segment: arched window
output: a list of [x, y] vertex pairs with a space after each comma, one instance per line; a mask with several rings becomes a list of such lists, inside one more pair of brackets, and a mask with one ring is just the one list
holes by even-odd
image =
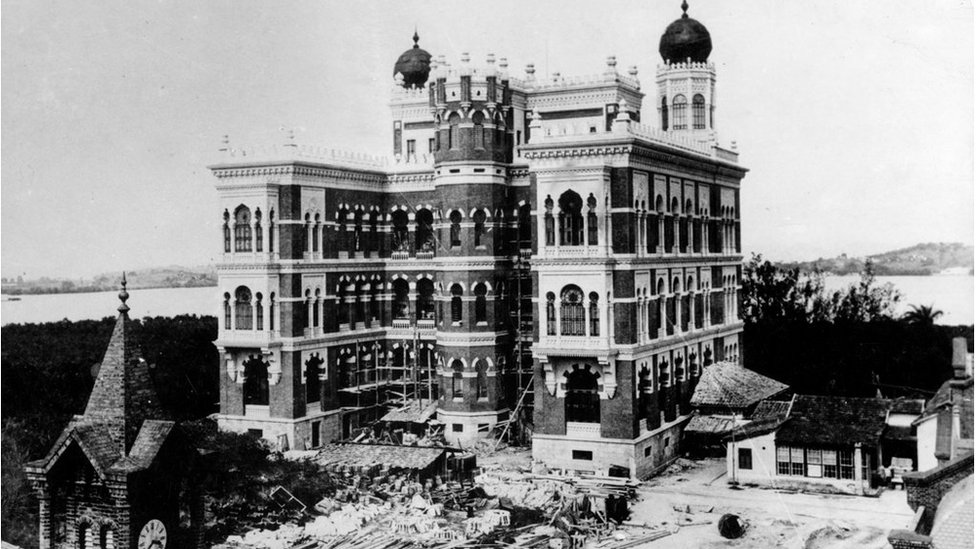
[[484, 399], [488, 398], [488, 387], [487, 364], [483, 360], [478, 362], [476, 369], [477, 374], [476, 381], [476, 387], [477, 397], [480, 399]]
[[597, 201], [591, 192], [587, 200], [588, 209], [587, 218], [587, 230], [588, 236], [587, 241], [589, 245], [594, 246], [598, 244], [598, 220], [596, 210]]
[[235, 252], [250, 252], [252, 247], [252, 229], [250, 225], [251, 215], [249, 208], [241, 204], [235, 211], [234, 216], [234, 220]]
[[518, 212], [518, 233], [521, 249], [531, 249], [532, 233], [531, 209], [529, 205], [526, 204], [519, 207]]
[[459, 360], [455, 359], [452, 363], [452, 398], [463, 398], [464, 395], [463, 390], [463, 363]]
[[244, 401], [245, 405], [268, 405], [269, 399], [268, 365], [258, 357], [252, 356], [245, 361], [244, 366], [245, 383], [244, 384]]
[[241, 330], [252, 330], [252, 302], [251, 304], [252, 295], [250, 291], [247, 287], [241, 286], [236, 289], [235, 294], [235, 305], [236, 329]]
[[547, 331], [547, 335], [556, 335], [556, 329], [555, 298], [555, 294], [549, 291], [546, 295], [546, 309]]
[[321, 379], [322, 367], [324, 360], [316, 353], [311, 356], [305, 363], [306, 399], [307, 403], [320, 402], [321, 386]]
[[485, 283], [479, 283], [474, 287], [475, 299], [475, 317], [476, 323], [487, 323], [487, 310], [486, 295], [487, 289]]
[[484, 245], [483, 236], [484, 238], [485, 229], [486, 215], [484, 211], [478, 210], [473, 214], [474, 228], [474, 244], [476, 247]]
[[451, 301], [451, 322], [454, 324], [459, 324], [462, 322], [463, 314], [462, 300], [463, 290], [460, 284], [454, 284], [451, 288], [451, 292], [452, 296]]
[[274, 215], [274, 211], [273, 209], [269, 211], [269, 215], [268, 219], [269, 223], [268, 232], [268, 252], [274, 252], [275, 220]]
[[370, 294], [370, 323], [377, 321], [380, 317], [379, 284], [380, 283], [376, 282], [371, 285]]
[[581, 370], [578, 365], [573, 365], [573, 369], [565, 374], [566, 380], [565, 415], [567, 422], [600, 423], [600, 402], [598, 390], [597, 374], [590, 371], [590, 365]]
[[361, 251], [363, 248], [362, 238], [363, 226], [363, 213], [361, 209], [357, 209], [354, 213], [354, 228], [352, 246], [351, 245], [352, 251], [357, 252]]
[[255, 210], [255, 228], [254, 226], [255, 233], [255, 251], [259, 252], [263, 252], [263, 244], [262, 215], [260, 208]]
[[[335, 250], [344, 251], [348, 249], [346, 246], [347, 232], [347, 228], [348, 210], [344, 207], [339, 209], [337, 216], [337, 230], [335, 244]], [[318, 251], [318, 241], [317, 230], [313, 232], [313, 251]], [[315, 229], [319, 229], [319, 219], [317, 214]]]
[[263, 315], [264, 309], [263, 303], [262, 301], [263, 297], [261, 293], [255, 293], [255, 316], [256, 330], [264, 330], [264, 324]]
[[422, 208], [416, 212], [416, 227], [415, 232], [416, 246], [416, 250], [427, 252], [434, 252], [433, 215], [430, 210], [426, 208]]
[[[316, 289], [314, 293], [314, 299], [312, 305], [312, 324], [313, 328], [318, 328], [320, 324], [321, 297], [321, 293], [320, 289]], [[344, 309], [345, 305], [344, 295], [345, 293], [340, 282], [340, 286], [337, 298], [338, 304], [338, 312], [339, 324], [345, 321], [345, 313]]]
[[417, 282], [417, 320], [433, 320], [435, 315], [434, 310], [434, 286], [431, 280], [427, 278], [423, 278]]
[[560, 318], [561, 328], [561, 335], [576, 336], [586, 335], [585, 317], [582, 291], [576, 285], [568, 285], [561, 292]]
[[79, 549], [94, 549], [92, 542], [92, 525], [86, 522], [82, 524], [78, 527], [78, 545]]
[[550, 195], [546, 197], [545, 204], [545, 214], [544, 218], [545, 232], [545, 239], [547, 247], [555, 245], [555, 235], [554, 220], [552, 212], [553, 211], [554, 203]]
[[448, 149], [454, 149], [459, 146], [458, 135], [458, 127], [460, 120], [460, 116], [456, 113], [452, 113], [448, 119], [449, 128], [448, 135]]
[[596, 336], [600, 335], [599, 323], [600, 317], [598, 299], [598, 294], [592, 291], [589, 295], [590, 336]]
[[223, 230], [224, 252], [227, 253], [231, 252], [231, 231], [229, 226], [229, 222], [230, 216], [227, 210], [225, 210], [223, 216]]
[[376, 210], [370, 213], [370, 240], [368, 247], [370, 251], [377, 250], [379, 249], [378, 241], [379, 237], [378, 234], [379, 214]]
[[693, 118], [693, 129], [706, 129], [705, 112], [705, 99], [700, 93], [693, 96], [692, 110]]
[[276, 329], [276, 315], [277, 311], [276, 309], [275, 294], [276, 293], [272, 292], [269, 297], [269, 329], [273, 331]]
[[583, 203], [581, 197], [573, 191], [569, 190], [560, 195], [559, 201], [560, 245], [569, 246], [577, 246], [583, 244], [583, 226], [582, 207]]
[[474, 145], [476, 149], [484, 149], [485, 145], [485, 138], [483, 122], [485, 118], [481, 112], [477, 112], [472, 115], [472, 121], [474, 125], [473, 131]]
[[224, 293], [223, 307], [224, 317], [224, 328], [228, 330], [233, 329], [232, 322], [231, 306], [230, 301], [231, 297], [229, 293]]
[[668, 387], [671, 385], [670, 381], [670, 370], [668, 361], [665, 360], [659, 363], [659, 372], [658, 377], [661, 387]]
[[102, 526], [100, 533], [100, 549], [114, 549], [114, 534], [113, 530], [111, 526], [106, 524]]
[[713, 354], [710, 348], [706, 348], [703, 354], [703, 366], [710, 366], [713, 362], [713, 357], [712, 359]]
[[407, 281], [403, 279], [397, 279], [393, 281], [393, 319], [409, 319], [409, 285]]
[[451, 212], [449, 217], [450, 221], [450, 243], [451, 247], [457, 247], [461, 245], [461, 230], [460, 225], [462, 217], [461, 213], [456, 210]]
[[673, 128], [676, 130], [680, 130], [687, 129], [686, 113], [687, 101], [684, 95], [679, 94], [675, 96], [672, 102], [673, 108]]
[[406, 212], [402, 210], [397, 210], [392, 215], [393, 229], [393, 247], [395, 251], [407, 251], [409, 242], [408, 237], [408, 216]]
[[668, 129], [668, 106], [666, 97], [661, 97], [661, 105], [660, 109], [661, 113], [661, 118], [662, 130], [667, 131]]

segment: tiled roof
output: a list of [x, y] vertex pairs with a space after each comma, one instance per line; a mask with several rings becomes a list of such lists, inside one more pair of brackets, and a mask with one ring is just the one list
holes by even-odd
[[399, 422], [424, 423], [430, 419], [436, 411], [437, 407], [437, 402], [432, 402], [422, 408], [419, 402], [412, 401], [406, 406], [389, 412], [381, 418], [381, 421], [388, 422]]
[[148, 365], [141, 355], [127, 313], [123, 311], [119, 314], [85, 410], [83, 417], [89, 421], [111, 426], [117, 433], [112, 438], [121, 444], [120, 453], [129, 448], [134, 441], [144, 419], [166, 419], [150, 375]]
[[960, 549], [973, 547], [974, 515], [974, 475], [969, 475], [954, 486], [944, 495], [938, 505], [930, 534], [934, 547], [941, 549]]
[[731, 440], [741, 440], [761, 436], [777, 430], [783, 424], [786, 419], [779, 417], [766, 417], [766, 418], [755, 420], [735, 429], [722, 439], [726, 441]]
[[890, 413], [899, 414], [921, 414], [925, 406], [925, 401], [922, 399], [917, 399], [899, 398], [892, 401]]
[[685, 433], [689, 432], [707, 434], [723, 434], [735, 427], [735, 420], [728, 417], [717, 417], [709, 415], [702, 415], [694, 414], [684, 429]]
[[788, 389], [787, 385], [752, 371], [737, 364], [726, 362], [722, 362], [705, 367], [691, 400], [692, 406], [716, 406], [734, 409], [746, 408], [762, 400], [778, 394]]
[[113, 472], [130, 473], [146, 469], [150, 466], [175, 425], [173, 421], [145, 420], [134, 443], [127, 456], [116, 463], [112, 468]]
[[442, 448], [365, 444], [330, 444], [319, 451], [314, 460], [324, 467], [337, 466], [369, 467], [386, 465], [394, 469], [401, 469], [420, 470], [425, 469], [445, 454], [446, 450]]
[[891, 402], [886, 399], [797, 395], [794, 400], [789, 416], [777, 433], [777, 442], [803, 444], [845, 446], [861, 443], [873, 446], [877, 444], [886, 424], [886, 418]]
[[788, 414], [790, 407], [791, 401], [769, 400], [764, 400], [757, 405], [750, 418], [754, 420], [785, 418]]

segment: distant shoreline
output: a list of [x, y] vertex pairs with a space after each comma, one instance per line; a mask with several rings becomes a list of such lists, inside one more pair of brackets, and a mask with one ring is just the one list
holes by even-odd
[[[103, 287], [99, 286], [97, 287], [75, 287], [69, 290], [65, 290], [60, 288], [40, 288], [4, 290], [0, 291], [0, 296], [50, 295], [57, 294], [96, 293], [118, 291], [119, 288]], [[205, 284], [169, 285], [153, 285], [134, 287], [129, 287], [128, 290], [169, 289], [185, 289], [194, 288], [217, 287], [217, 283], [207, 283]]]

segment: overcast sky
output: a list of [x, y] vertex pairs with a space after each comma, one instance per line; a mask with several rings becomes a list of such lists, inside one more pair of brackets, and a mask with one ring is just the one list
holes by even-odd
[[[512, 74], [534, 61], [538, 73], [589, 74], [603, 72], [606, 55], [617, 55], [619, 70], [637, 64], [644, 90], [653, 93], [658, 41], [664, 27], [681, 14], [678, 0], [575, 2], [560, 1], [411, 2], [99, 1], [3, 0], [2, 29], [2, 275], [77, 276], [166, 264], [198, 265], [212, 261], [219, 249], [220, 212], [207, 164], [213, 162], [223, 133], [236, 143], [281, 143], [284, 128], [295, 128], [297, 141], [388, 155], [390, 138], [388, 100], [394, 60], [408, 46], [416, 23], [424, 49], [455, 61], [466, 51], [480, 64], [489, 52], [509, 59]], [[879, 252], [920, 242], [973, 240], [973, 7], [971, 1], [691, 0], [690, 15], [709, 27], [718, 74], [716, 126], [724, 140], [736, 140], [748, 173], [741, 188], [744, 250], [783, 260]]]

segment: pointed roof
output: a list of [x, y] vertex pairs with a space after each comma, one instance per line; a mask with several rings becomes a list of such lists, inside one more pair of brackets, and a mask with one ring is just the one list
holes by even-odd
[[691, 400], [692, 406], [713, 406], [734, 409], [748, 408], [762, 400], [772, 397], [787, 390], [787, 385], [757, 373], [738, 364], [729, 362], [721, 362], [705, 367]]
[[113, 440], [120, 445], [120, 453], [125, 454], [131, 447], [144, 420], [149, 419], [166, 419], [149, 372], [148, 364], [143, 358], [134, 334], [128, 314], [126, 283], [123, 274], [122, 289], [119, 296], [122, 303], [119, 308], [119, 314], [84, 413], [82, 417], [83, 421], [100, 424], [108, 428]]

